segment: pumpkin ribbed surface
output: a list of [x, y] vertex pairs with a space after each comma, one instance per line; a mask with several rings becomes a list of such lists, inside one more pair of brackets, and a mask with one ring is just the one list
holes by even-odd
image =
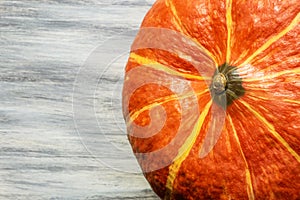
[[300, 4], [298, 0], [282, 1], [270, 1], [262, 0], [248, 1], [228, 0], [224, 1], [216, 0], [205, 1], [201, 0], [158, 0], [147, 14], [133, 44], [126, 68], [123, 92], [123, 112], [127, 127], [129, 141], [147, 180], [155, 192], [163, 199], [300, 199], [300, 46]]

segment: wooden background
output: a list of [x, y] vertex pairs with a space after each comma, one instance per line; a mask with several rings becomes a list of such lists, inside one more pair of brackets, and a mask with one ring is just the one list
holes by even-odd
[[149, 0], [28, 0], [0, 0], [0, 152], [0, 199], [117, 199], [157, 199], [142, 175], [132, 153], [127, 139], [121, 111], [121, 92], [124, 68], [130, 45], [140, 23], [153, 1]]

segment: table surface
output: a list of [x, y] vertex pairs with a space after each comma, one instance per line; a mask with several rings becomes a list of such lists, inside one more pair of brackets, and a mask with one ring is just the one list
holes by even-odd
[[24, 0], [20, 1], [8, 0], [0, 0], [0, 137], [0, 199], [147, 199], [158, 199], [149, 186], [139, 169], [128, 142], [121, 111], [121, 93], [124, 67], [131, 43], [138, 28], [143, 18], [153, 1], [149, 0], [39, 0]]

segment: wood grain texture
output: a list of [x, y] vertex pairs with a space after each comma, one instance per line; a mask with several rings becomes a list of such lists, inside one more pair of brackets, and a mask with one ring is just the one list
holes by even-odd
[[[114, 61], [110, 67], [103, 65], [96, 65], [97, 73], [90, 71], [86, 64], [89, 57], [98, 48], [113, 41], [113, 37], [118, 34], [131, 33], [126, 39], [130, 38], [134, 32], [139, 26], [145, 14], [153, 1], [135, 0], [120, 1], [102, 0], [59, 0], [24, 0], [20, 1], [2, 0], [0, 4], [0, 147], [0, 199], [157, 199], [142, 175], [133, 157], [125, 132], [125, 127], [121, 114], [120, 98], [122, 77], [126, 60], [124, 56]], [[74, 90], [76, 79], [82, 72], [86, 73], [86, 78], [95, 77], [97, 81], [92, 88], [87, 87], [86, 91]], [[100, 61], [115, 52], [111, 49], [102, 49], [102, 53], [98, 57]], [[74, 94], [77, 98], [75, 107], [84, 109], [74, 113]], [[112, 47], [119, 45], [112, 42]], [[92, 109], [94, 113], [86, 113]]]

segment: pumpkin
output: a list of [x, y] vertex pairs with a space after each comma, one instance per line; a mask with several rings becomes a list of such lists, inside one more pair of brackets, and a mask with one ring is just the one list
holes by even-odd
[[300, 1], [260, 0], [249, 1], [227, 0], [191, 0], [187, 1], [177, 0], [157, 0], [147, 14], [133, 43], [126, 68], [123, 91], [123, 112], [127, 127], [128, 137], [134, 153], [146, 178], [154, 191], [161, 199], [300, 199], [300, 37]]

